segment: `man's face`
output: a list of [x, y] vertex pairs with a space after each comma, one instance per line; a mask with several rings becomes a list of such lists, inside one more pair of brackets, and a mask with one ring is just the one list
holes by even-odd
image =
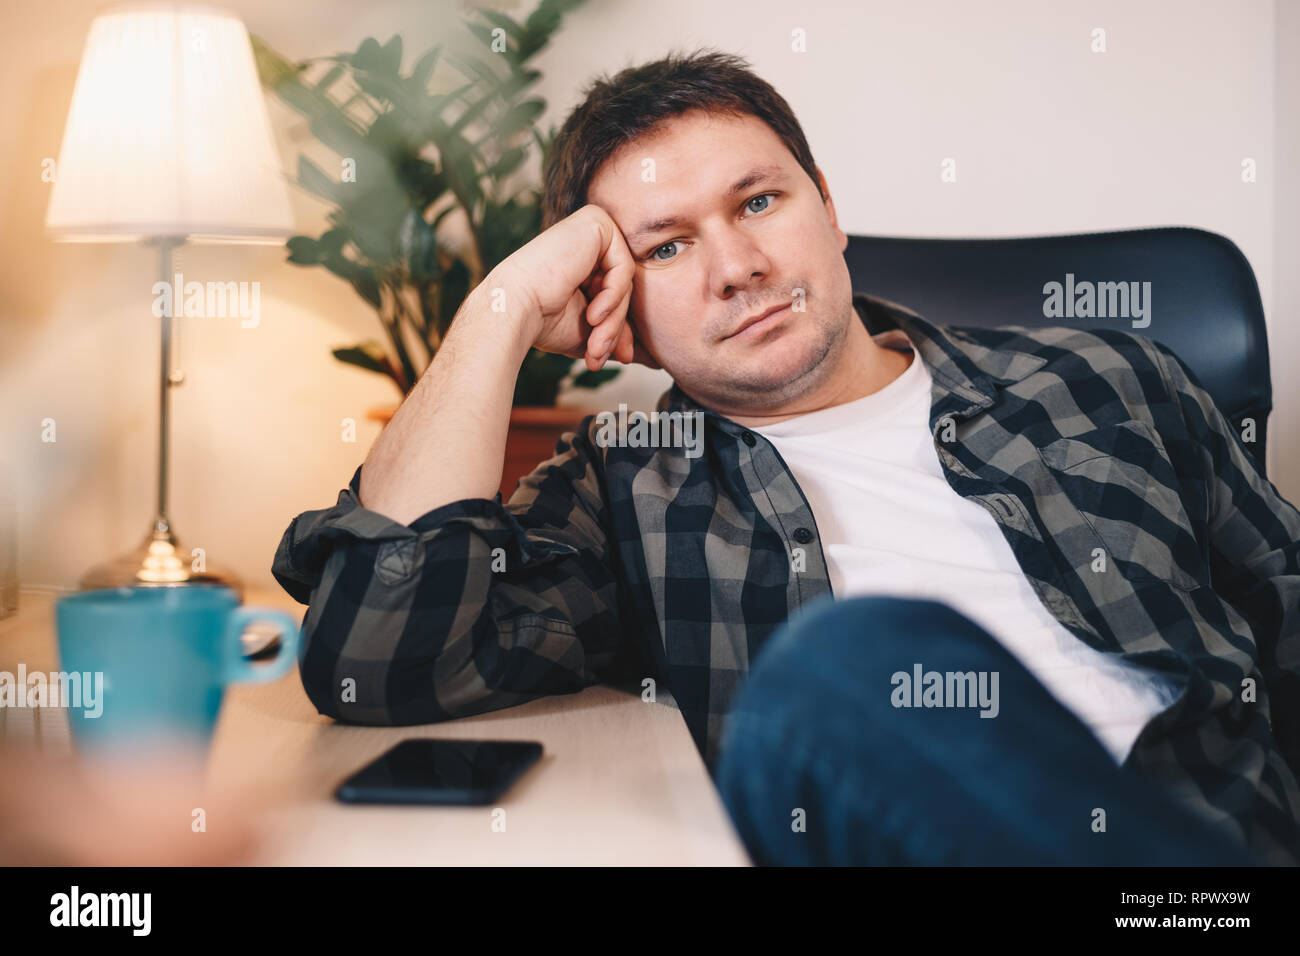
[[[850, 277], [842, 254], [848, 239], [836, 222], [834, 209], [770, 127], [756, 117], [710, 114], [695, 110], [669, 120], [654, 132], [621, 147], [597, 171], [588, 186], [588, 200], [604, 209], [620, 228], [637, 263], [629, 314], [642, 345], [690, 397], [725, 414], [774, 408], [815, 388], [830, 375], [835, 363], [829, 360], [855, 320]], [[774, 307], [782, 309], [755, 327], [736, 332], [743, 322]]]

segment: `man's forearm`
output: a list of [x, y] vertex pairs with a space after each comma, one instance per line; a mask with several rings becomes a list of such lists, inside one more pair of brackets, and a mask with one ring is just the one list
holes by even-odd
[[491, 312], [491, 281], [485, 281], [469, 294], [432, 362], [373, 445], [363, 465], [359, 494], [361, 505], [405, 525], [438, 506], [467, 498], [492, 498], [500, 485], [513, 392], [519, 369], [531, 343], [525, 318], [514, 311]]

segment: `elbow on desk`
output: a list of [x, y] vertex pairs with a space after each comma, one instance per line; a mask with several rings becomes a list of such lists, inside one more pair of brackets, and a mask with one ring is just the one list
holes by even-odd
[[[421, 621], [427, 640], [408, 633], [399, 635], [359, 631], [355, 625], [334, 631], [324, 615], [316, 619], [310, 632], [304, 627], [299, 667], [303, 689], [318, 713], [343, 723], [379, 726], [402, 726], [434, 723], [506, 708], [545, 696], [577, 693], [598, 680], [584, 665], [582, 646], [573, 640], [536, 638], [520, 640], [521, 634], [482, 613], [468, 630], [450, 634], [452, 622]], [[544, 633], [556, 628], [571, 635], [571, 628], [553, 621], [531, 622], [523, 631]], [[434, 638], [445, 624], [442, 641]]]

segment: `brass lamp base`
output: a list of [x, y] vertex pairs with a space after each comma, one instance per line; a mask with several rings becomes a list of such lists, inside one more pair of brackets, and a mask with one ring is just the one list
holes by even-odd
[[234, 590], [242, 605], [244, 596], [242, 583], [236, 574], [218, 567], [205, 566], [204, 570], [195, 570], [189, 557], [182, 554], [176, 536], [167, 528], [152, 531], [138, 547], [128, 553], [94, 566], [84, 574], [79, 583], [81, 591], [121, 587], [156, 586], [224, 586]]

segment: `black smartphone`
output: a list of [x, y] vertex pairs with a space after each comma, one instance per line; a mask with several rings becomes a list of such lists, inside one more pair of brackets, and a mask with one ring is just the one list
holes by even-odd
[[342, 782], [335, 794], [338, 800], [351, 803], [481, 805], [495, 802], [543, 753], [542, 744], [534, 741], [514, 741], [419, 738], [404, 740]]

